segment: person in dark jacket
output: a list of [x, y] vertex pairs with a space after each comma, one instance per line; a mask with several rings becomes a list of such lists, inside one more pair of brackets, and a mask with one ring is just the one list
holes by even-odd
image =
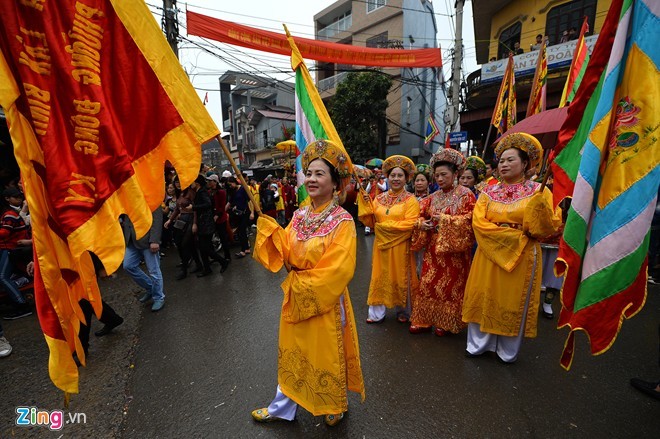
[[[147, 291], [138, 299], [142, 303], [146, 303], [153, 299], [152, 312], [156, 312], [164, 307], [165, 295], [163, 291], [163, 279], [160, 264], [160, 245], [163, 222], [162, 210], [158, 207], [152, 214], [152, 225], [148, 233], [141, 238], [137, 239], [135, 228], [127, 215], [121, 215], [121, 224], [126, 246], [123, 267], [136, 283]], [[139, 264], [144, 260], [149, 275], [145, 274]]]
[[211, 176], [206, 177], [207, 181], [208, 192], [213, 201], [213, 216], [215, 224], [215, 231], [220, 240], [224, 254], [224, 258], [228, 261], [231, 261], [230, 243], [228, 226], [229, 218], [227, 211], [227, 193], [220, 185], [219, 177], [215, 174], [209, 175]]
[[191, 186], [195, 192], [193, 204], [193, 210], [195, 213], [193, 225], [193, 233], [196, 235], [203, 269], [196, 277], [203, 277], [212, 273], [209, 259], [219, 262], [221, 266], [221, 274], [227, 269], [229, 262], [215, 251], [212, 244], [212, 237], [215, 230], [215, 222], [213, 217], [214, 209], [213, 201], [206, 189], [206, 177], [200, 174]]

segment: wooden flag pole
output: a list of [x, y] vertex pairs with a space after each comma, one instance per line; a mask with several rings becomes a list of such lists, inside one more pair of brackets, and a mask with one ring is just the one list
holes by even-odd
[[493, 126], [492, 124], [493, 123], [489, 124], [489, 129], [487, 133], [487, 137], [486, 138], [483, 146], [482, 159], [483, 160], [485, 161], [486, 153], [488, 145], [488, 141], [489, 141], [491, 135], [491, 131]]
[[546, 163], [546, 168], [540, 189], [540, 192], [543, 192], [547, 184], [547, 182], [551, 173], [551, 169], [550, 164], [548, 161], [551, 150], [549, 147], [545, 152], [544, 155], [544, 163]]
[[244, 179], [242, 174], [238, 168], [225, 144], [220, 135], [217, 135], [216, 138], [222, 148], [224, 153], [228, 159], [236, 175], [249, 198], [252, 203], [254, 210], [257, 214], [261, 215], [262, 213], [258, 204], [255, 200], [249, 187]]

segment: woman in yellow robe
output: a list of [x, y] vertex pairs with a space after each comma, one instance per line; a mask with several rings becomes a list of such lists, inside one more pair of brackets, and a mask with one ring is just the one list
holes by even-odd
[[359, 393], [364, 401], [364, 385], [361, 369], [357, 334], [351, 302], [347, 286], [354, 274], [356, 259], [356, 229], [351, 215], [339, 206], [335, 190], [341, 190], [350, 176], [352, 165], [347, 155], [330, 141], [319, 140], [306, 147], [302, 157], [303, 168], [306, 174], [305, 184], [312, 204], [296, 211], [290, 223], [284, 231], [275, 220], [265, 215], [259, 217], [254, 257], [268, 269], [276, 273], [284, 264], [289, 272], [281, 286], [284, 292], [279, 331], [278, 384], [276, 396], [269, 406], [253, 411], [252, 416], [258, 422], [294, 419], [298, 404], [316, 416], [324, 415], [326, 424], [333, 426], [340, 422], [348, 408], [347, 389]]
[[523, 336], [536, 337], [542, 265], [539, 240], [555, 233], [561, 224], [561, 210], [553, 211], [552, 193], [546, 188], [540, 193], [538, 183], [525, 179], [525, 171], [536, 166], [542, 158], [541, 144], [533, 137], [523, 133], [516, 133], [505, 137], [497, 146], [496, 153], [499, 159], [498, 171], [502, 179], [501, 183], [484, 188], [476, 204], [473, 214], [473, 228], [478, 245], [467, 282], [463, 305], [463, 320], [468, 323], [467, 355], [472, 356], [480, 355], [488, 351], [495, 352], [503, 362], [513, 362], [517, 359]]
[[410, 317], [411, 294], [415, 292], [419, 284], [414, 256], [411, 250], [411, 236], [414, 228], [418, 225], [419, 203], [414, 195], [405, 190], [405, 183], [414, 175], [416, 168], [413, 162], [409, 158], [399, 155], [390, 157], [383, 162], [383, 172], [387, 175], [390, 189], [378, 195], [373, 201], [367, 196], [358, 197], [358, 214], [360, 221], [368, 227], [375, 229], [375, 239], [373, 247], [371, 279], [367, 303], [369, 307], [367, 323], [379, 323], [384, 320], [387, 308], [396, 307], [397, 319], [404, 324]]

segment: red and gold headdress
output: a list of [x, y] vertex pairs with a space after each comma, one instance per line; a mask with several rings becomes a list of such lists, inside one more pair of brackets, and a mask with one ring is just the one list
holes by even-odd
[[448, 162], [456, 165], [458, 172], [460, 172], [465, 168], [466, 160], [463, 154], [456, 150], [448, 148], [441, 149], [431, 157], [430, 164], [431, 168], [434, 168], [435, 164], [439, 162]]
[[385, 175], [389, 175], [389, 172], [393, 169], [397, 167], [401, 168], [405, 171], [407, 175], [407, 179], [410, 180], [414, 175], [416, 171], [416, 167], [414, 163], [410, 158], [400, 155], [395, 155], [387, 158], [383, 163], [382, 170]]

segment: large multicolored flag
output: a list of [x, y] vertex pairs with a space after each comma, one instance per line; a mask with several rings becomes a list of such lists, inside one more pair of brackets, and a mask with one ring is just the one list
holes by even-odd
[[660, 0], [625, 0], [612, 2], [601, 37], [608, 41], [613, 31], [613, 45], [597, 44], [592, 57], [592, 61], [603, 55], [598, 50], [608, 50], [609, 56], [598, 86], [583, 116], [591, 126], [582, 146], [582, 153], [573, 193], [573, 199], [555, 267], [557, 272], [565, 275], [559, 327], [569, 326], [570, 330], [561, 360], [562, 367], [570, 368], [574, 351], [574, 331], [584, 330], [590, 341], [592, 354], [601, 354], [613, 344], [624, 318], [630, 318], [642, 309], [646, 299], [647, 257], [651, 222], [655, 210], [660, 178], [660, 149], [656, 143], [660, 133], [660, 47], [657, 43], [660, 39]]
[[502, 135], [510, 128], [515, 125], [517, 117], [515, 85], [514, 62], [512, 53], [510, 54], [504, 76], [499, 90], [495, 108], [492, 116], [491, 123], [497, 130], [498, 135]]
[[440, 131], [435, 121], [433, 114], [431, 113], [427, 119], [427, 125], [425, 133], [425, 145], [429, 144], [433, 139], [436, 136], [440, 133]]
[[[296, 128], [295, 139], [298, 148], [301, 154], [307, 145], [318, 139], [327, 139], [344, 149], [343, 144], [329, 115], [294, 40], [285, 25], [286, 34], [291, 48], [291, 67], [296, 72], [295, 91], [295, 102]], [[298, 188], [298, 206], [305, 206], [310, 200], [304, 185], [301, 156], [296, 157], [296, 169]]]
[[546, 45], [546, 41], [544, 40], [540, 49], [539, 52], [535, 74], [533, 81], [527, 108], [526, 117], [545, 111], [546, 107], [546, 98], [547, 66]]
[[581, 83], [572, 102], [567, 111], [567, 117], [558, 134], [556, 146], [552, 150], [550, 158], [552, 172], [554, 180], [553, 185], [553, 199], [556, 207], [564, 198], [572, 196], [584, 145], [591, 131], [596, 107], [599, 101], [606, 69], [614, 42], [618, 25], [618, 20], [623, 0], [613, 0], [606, 19], [603, 24]]
[[573, 57], [565, 85], [560, 102], [559, 107], [563, 107], [573, 101], [577, 90], [580, 85], [588, 64], [590, 58], [587, 46], [585, 42], [586, 33], [589, 31], [588, 19], [585, 15], [577, 43], [575, 48]]
[[53, 383], [67, 394], [78, 392], [78, 370], [72, 357], [73, 350], [84, 363], [85, 357], [76, 333], [84, 317], [79, 305], [81, 299], [88, 299], [99, 317], [101, 313], [101, 299], [89, 251], [97, 255], [108, 273], [114, 272], [123, 261], [124, 241], [118, 218], [123, 212], [129, 215], [140, 237], [151, 227], [152, 210], [159, 207], [164, 196], [164, 163], [168, 159], [177, 170], [182, 186], [188, 186], [198, 174], [201, 157], [200, 143], [219, 133], [144, 2], [133, 0], [79, 0], [74, 2], [0, 1], [0, 104], [5, 111], [30, 210], [36, 263], [35, 294], [40, 323], [50, 350], [49, 371]]

